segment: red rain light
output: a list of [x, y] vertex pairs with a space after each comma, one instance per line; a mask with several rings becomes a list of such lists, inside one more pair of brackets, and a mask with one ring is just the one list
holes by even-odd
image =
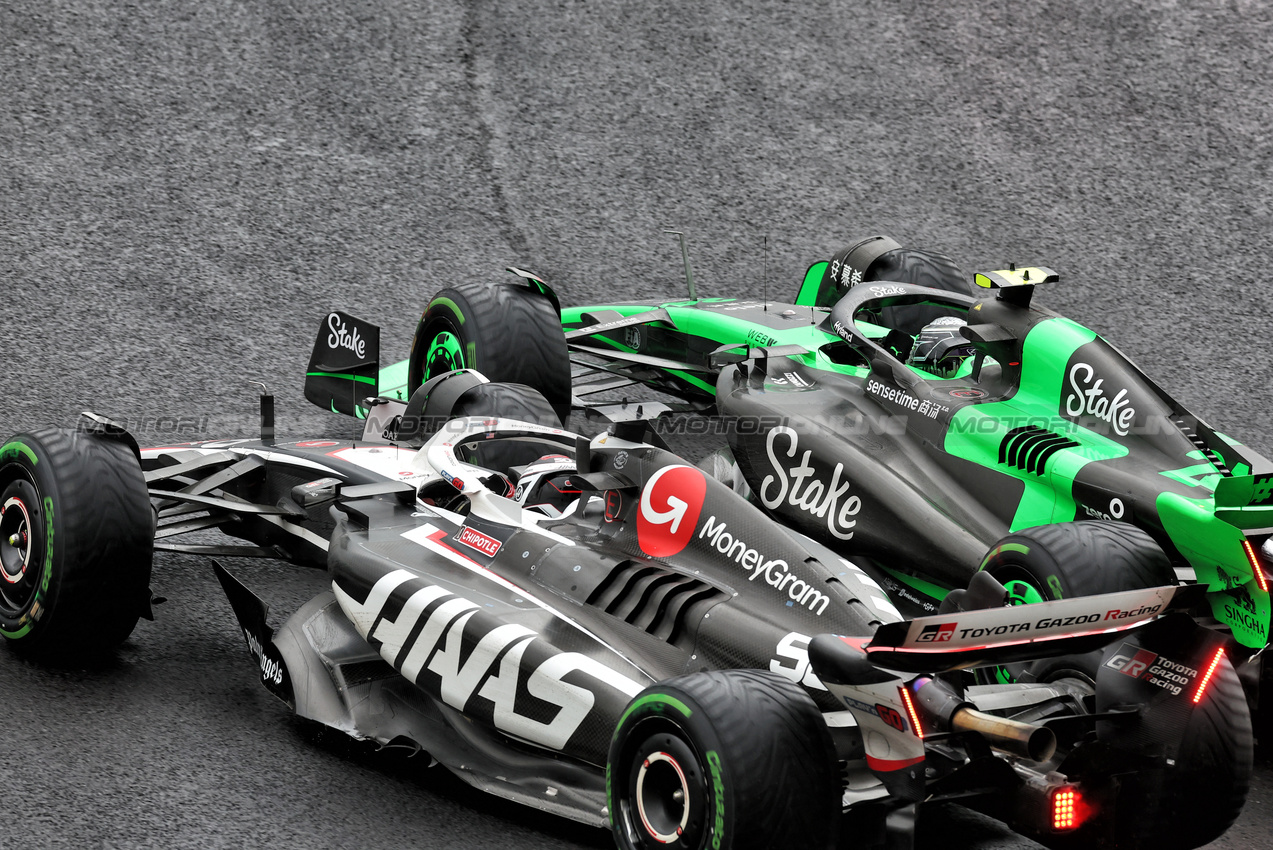
[[919, 716], [913, 703], [909, 689], [904, 686], [899, 688], [899, 692], [916, 736], [922, 739], [924, 735]]
[[1258, 585], [1263, 592], [1268, 593], [1269, 589], [1267, 577], [1265, 576], [1261, 560], [1257, 554], [1253, 545], [1249, 540], [1243, 540], [1242, 544], [1251, 566]]
[[1215, 653], [1201, 678], [1192, 700], [1193, 704], [1198, 704], [1202, 698], [1220, 662], [1224, 656], [1224, 648], [1220, 647]]
[[1052, 792], [1052, 826], [1055, 831], [1071, 830], [1079, 826], [1084, 816], [1084, 807], [1081, 795], [1074, 786], [1063, 786]]

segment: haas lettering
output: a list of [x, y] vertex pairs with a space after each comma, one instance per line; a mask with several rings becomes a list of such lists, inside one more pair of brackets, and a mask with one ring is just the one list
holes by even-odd
[[[574, 652], [559, 652], [530, 629], [515, 623], [490, 624], [493, 618], [482, 613], [479, 605], [436, 586], [423, 586], [406, 598], [394, 620], [382, 616], [390, 599], [401, 586], [420, 577], [406, 570], [397, 570], [380, 577], [363, 602], [358, 602], [336, 584], [332, 585], [339, 604], [359, 632], [407, 679], [457, 710], [487, 717], [501, 730], [556, 750], [564, 748], [591, 710], [597, 697], [593, 690], [564, 680], [576, 670], [630, 698], [644, 686], [588, 656]], [[536, 712], [540, 720], [518, 712], [518, 690], [558, 708], [555, 712]], [[474, 696], [487, 700], [490, 706], [474, 704]]]
[[[779, 457], [795, 458], [800, 441], [797, 432], [787, 426], [779, 426], [769, 432], [766, 439], [767, 455], [775, 473], [763, 479], [758, 495], [764, 505], [772, 511], [785, 503], [825, 521], [828, 531], [837, 539], [848, 540], [853, 537], [856, 517], [861, 508], [861, 499], [854, 495], [847, 495], [851, 485], [848, 480], [842, 480], [844, 465], [837, 462], [829, 484], [812, 477], [815, 470], [810, 464], [811, 450], [804, 451], [798, 466], [789, 466], [789, 462]], [[786, 452], [777, 450], [782, 440], [786, 440]]]

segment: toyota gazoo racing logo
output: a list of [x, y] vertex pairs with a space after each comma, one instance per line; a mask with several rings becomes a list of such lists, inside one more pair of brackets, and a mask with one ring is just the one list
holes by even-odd
[[936, 624], [924, 626], [920, 633], [914, 640], [919, 643], [940, 642], [947, 642], [951, 640], [955, 633], [957, 623], [951, 622], [952, 623]]
[[[384, 574], [359, 602], [337, 582], [332, 583], [338, 603], [349, 620], [386, 661], [417, 686], [452, 707], [518, 737], [555, 749], [563, 749], [589, 717], [599, 697], [621, 707], [644, 685], [582, 653], [560, 651], [529, 627], [500, 620], [472, 601], [426, 582], [414, 573], [404, 569]], [[580, 739], [607, 738], [598, 716]]]
[[671, 557], [683, 551], [693, 537], [706, 494], [706, 482], [703, 472], [693, 467], [682, 465], [671, 465], [657, 470], [646, 483], [641, 493], [637, 515], [637, 530], [638, 544], [642, 552], [652, 557], [661, 558]]
[[1120, 436], [1127, 436], [1136, 418], [1137, 412], [1130, 402], [1129, 391], [1125, 388], [1120, 388], [1111, 395], [1112, 388], [1107, 390], [1104, 379], [1097, 377], [1093, 366], [1085, 362], [1078, 362], [1069, 368], [1067, 376], [1067, 392], [1063, 399], [1063, 411], [1070, 417], [1090, 416], [1106, 423]]
[[1175, 695], [1180, 695], [1183, 689], [1189, 686], [1196, 680], [1199, 670], [1170, 660], [1156, 653], [1124, 643], [1105, 663], [1106, 667], [1119, 671], [1123, 674], [1163, 689]]
[[851, 483], [844, 477], [844, 465], [837, 462], [829, 482], [814, 476], [815, 468], [809, 463], [813, 452], [807, 449], [801, 457], [798, 465], [793, 465], [789, 459], [795, 458], [799, 448], [799, 437], [796, 431], [786, 426], [779, 426], [768, 432], [766, 439], [766, 454], [774, 472], [763, 479], [757, 494], [767, 509], [775, 510], [784, 504], [798, 509], [824, 522], [830, 534], [840, 540], [852, 539], [862, 502], [858, 496], [849, 494]]

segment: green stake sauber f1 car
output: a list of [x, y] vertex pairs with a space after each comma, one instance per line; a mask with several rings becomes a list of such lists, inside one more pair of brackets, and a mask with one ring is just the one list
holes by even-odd
[[[359, 401], [376, 381], [380, 396], [405, 400], [422, 381], [456, 367], [477, 368], [497, 379], [533, 383], [563, 412], [570, 405], [606, 419], [650, 418], [685, 409], [718, 414], [729, 445], [702, 464], [779, 519], [866, 565], [910, 614], [932, 613], [979, 569], [989, 571], [1007, 585], [1014, 601], [1027, 602], [1156, 585], [1178, 579], [1207, 585], [1207, 612], [1250, 658], [1268, 644], [1271, 612], [1267, 573], [1273, 563], [1273, 464], [1191, 414], [1094, 331], [1032, 304], [1035, 289], [1058, 280], [1049, 268], [1015, 268], [975, 275], [975, 287], [949, 258], [872, 236], [809, 268], [793, 303], [696, 296], [687, 263], [688, 299], [566, 307], [542, 280], [516, 268], [503, 284], [454, 286], [438, 292], [421, 318], [410, 359], [381, 371], [364, 362], [361, 385], [335, 376], [312, 396], [322, 405], [366, 416]], [[707, 420], [674, 416], [667, 426], [701, 434]], [[662, 401], [638, 398], [634, 384], [659, 391]]]

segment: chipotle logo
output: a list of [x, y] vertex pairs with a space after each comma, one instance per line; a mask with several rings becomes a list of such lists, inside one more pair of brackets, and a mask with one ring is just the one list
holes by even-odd
[[662, 467], [648, 480], [641, 494], [637, 519], [638, 544], [642, 552], [652, 557], [669, 557], [682, 552], [693, 536], [706, 493], [706, 483], [703, 473], [696, 468], [682, 465]]
[[500, 541], [466, 526], [456, 538], [458, 542], [492, 557], [496, 555], [502, 545]]

